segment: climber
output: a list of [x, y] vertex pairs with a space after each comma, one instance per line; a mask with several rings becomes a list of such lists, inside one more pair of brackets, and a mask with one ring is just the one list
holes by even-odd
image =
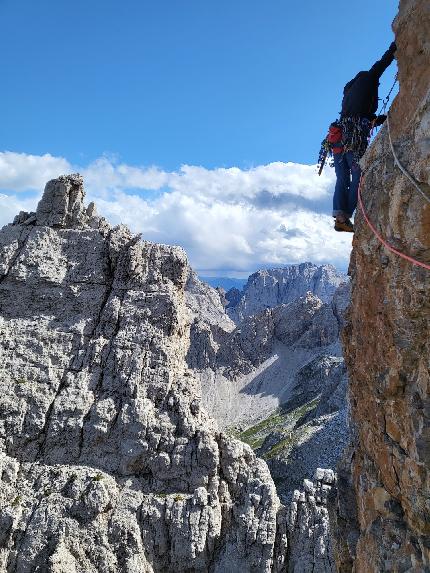
[[332, 154], [336, 176], [336, 182], [333, 200], [333, 216], [335, 220], [334, 229], [338, 231], [353, 232], [354, 229], [350, 219], [356, 207], [358, 187], [361, 174], [359, 162], [367, 147], [371, 128], [375, 125], [381, 125], [386, 119], [385, 115], [377, 116], [379, 79], [388, 66], [392, 63], [396, 49], [394, 41], [380, 59], [367, 71], [361, 71], [350, 81], [344, 87], [343, 94], [342, 107], [339, 120], [331, 124], [325, 145], [329, 147]]

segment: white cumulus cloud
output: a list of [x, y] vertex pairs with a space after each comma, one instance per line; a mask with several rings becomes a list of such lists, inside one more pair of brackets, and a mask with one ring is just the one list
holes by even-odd
[[200, 166], [183, 165], [178, 171], [167, 172], [155, 167], [137, 167], [114, 162], [105, 156], [88, 165], [83, 171], [87, 186], [98, 190], [127, 189], [158, 190], [164, 188], [190, 195], [198, 195], [203, 199], [211, 200], [221, 198], [225, 201], [254, 198], [263, 192], [276, 196], [287, 195], [308, 200], [317, 200], [327, 197], [330, 184], [334, 181], [330, 171], [325, 170], [320, 178], [317, 174], [315, 166], [291, 163], [276, 162], [247, 169], [241, 169], [237, 167], [208, 169]]
[[5, 152], [0, 154], [0, 225], [9, 222], [19, 210], [34, 210], [41, 191], [46, 181], [63, 173], [78, 172], [83, 173], [88, 199], [96, 202], [99, 212], [113, 224], [125, 223], [135, 232], [141, 232], [145, 239], [170, 244], [179, 244], [186, 249], [192, 265], [198, 270], [226, 272], [237, 271], [253, 271], [260, 267], [276, 266], [309, 260], [316, 262], [330, 262], [342, 267], [346, 266], [351, 247], [351, 235], [334, 233], [330, 207], [335, 175], [327, 168], [319, 178], [315, 166], [279, 162], [243, 169], [237, 167], [209, 169], [199, 166], [184, 165], [177, 171], [166, 171], [156, 167], [131, 166], [104, 156], [86, 166], [73, 165], [64, 158], [48, 155], [38, 156]]
[[69, 162], [63, 158], [54, 156], [47, 154], [41, 156], [5, 151], [0, 153], [0, 189], [9, 190], [15, 192], [19, 192], [31, 190], [41, 190], [47, 181], [71, 170], [71, 166]]

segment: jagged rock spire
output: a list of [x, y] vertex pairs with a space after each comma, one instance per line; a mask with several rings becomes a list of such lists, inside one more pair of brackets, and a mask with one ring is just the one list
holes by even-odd
[[67, 175], [51, 180], [46, 184], [43, 196], [37, 208], [36, 214], [37, 218], [37, 224], [55, 227], [77, 227], [82, 225], [86, 218], [83, 200], [85, 196], [82, 176], [78, 174]]

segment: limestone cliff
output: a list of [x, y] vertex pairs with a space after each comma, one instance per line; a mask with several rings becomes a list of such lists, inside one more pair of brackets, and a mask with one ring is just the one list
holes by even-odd
[[94, 204], [84, 208], [82, 179], [78, 176], [65, 176], [48, 183], [36, 213], [22, 213], [0, 232], [0, 566], [2, 572], [108, 573], [169, 572], [285, 571], [286, 521], [266, 464], [255, 456], [250, 447], [220, 433], [201, 408], [197, 383], [184, 362], [189, 342], [189, 316], [185, 306], [185, 285], [191, 273], [182, 249], [147, 243], [121, 226], [113, 228], [95, 214]]
[[[429, 375], [430, 341], [430, 271], [415, 265], [386, 250], [371, 231], [359, 210], [357, 217], [350, 270], [352, 277], [352, 302], [343, 342], [349, 374], [352, 417], [356, 433], [350, 458], [352, 465], [352, 476], [348, 477], [344, 463], [338, 510], [338, 525], [341, 535], [337, 542], [339, 571], [384, 572], [430, 571], [430, 379]], [[409, 171], [425, 193], [430, 197], [430, 3], [426, 0], [402, 0], [393, 26], [396, 36], [400, 91], [390, 110], [391, 138], [400, 161]], [[397, 167], [390, 148], [387, 122], [364, 157], [363, 200], [369, 217], [383, 237], [396, 249], [426, 264], [430, 264], [430, 206]], [[353, 488], [355, 508], [350, 500], [349, 479]]]
[[[169, 573], [278, 573], [295, 572], [334, 573], [329, 533], [327, 499], [334, 482], [333, 472], [317, 469], [313, 482], [306, 480], [303, 491], [296, 491], [288, 507], [281, 505], [266, 463], [255, 456], [250, 446], [221, 433], [201, 406], [199, 384], [185, 360], [190, 340], [190, 321], [201, 320], [217, 326], [228, 336], [234, 325], [224, 312], [219, 294], [198, 282], [181, 248], [148, 243], [121, 226], [113, 228], [97, 215], [93, 203], [85, 208], [82, 177], [73, 174], [49, 182], [35, 214], [22, 212], [0, 232], [0, 569], [1, 573]], [[309, 324], [302, 338], [305, 345], [320, 332]], [[315, 313], [323, 308], [319, 299], [309, 301]], [[279, 335], [288, 336], [288, 328]]]

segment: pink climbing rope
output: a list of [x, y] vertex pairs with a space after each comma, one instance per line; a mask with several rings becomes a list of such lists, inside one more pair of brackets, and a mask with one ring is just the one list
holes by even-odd
[[422, 267], [430, 271], [430, 265], [417, 260], [403, 253], [396, 249], [386, 241], [384, 239], [378, 232], [369, 219], [366, 213], [362, 199], [361, 193], [361, 189], [363, 178], [363, 174], [360, 179], [358, 190], [358, 196], [359, 204], [365, 220], [367, 224], [377, 238], [387, 249], [395, 254], [400, 257], [408, 261], [414, 265]]

